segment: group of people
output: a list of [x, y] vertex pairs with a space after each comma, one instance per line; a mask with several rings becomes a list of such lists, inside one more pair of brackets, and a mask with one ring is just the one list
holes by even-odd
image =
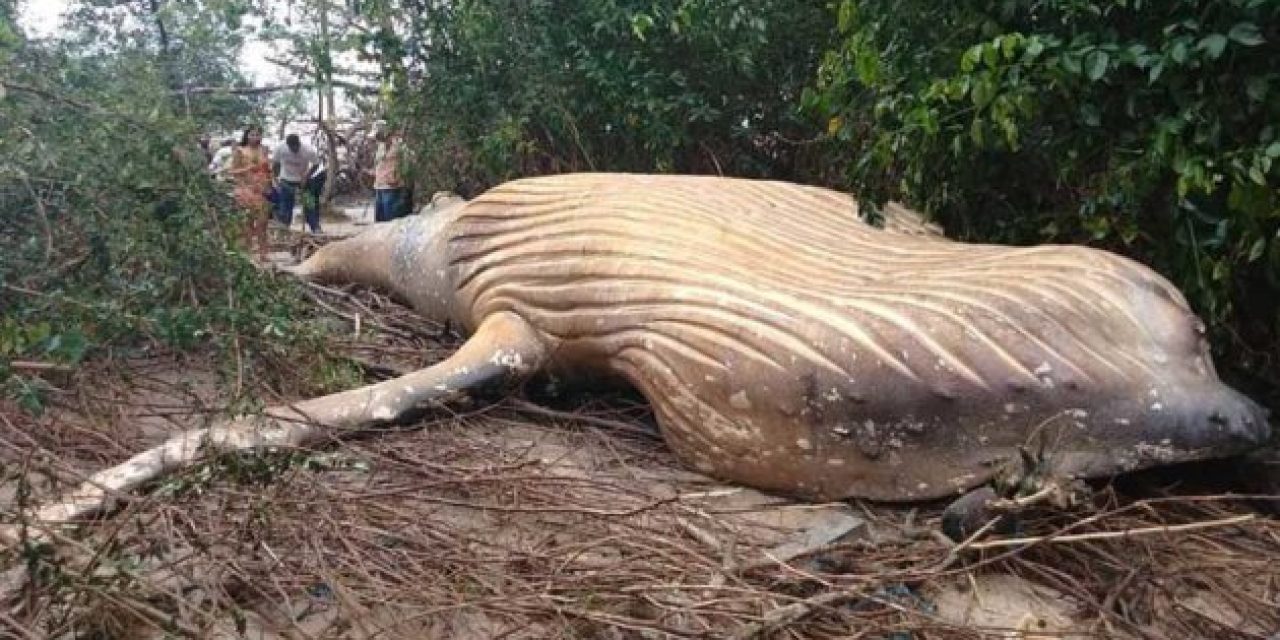
[[[238, 143], [233, 139], [224, 140], [222, 146], [210, 155], [208, 169], [211, 174], [232, 184], [234, 202], [248, 212], [248, 237], [256, 246], [259, 260], [264, 262], [268, 248], [267, 229], [271, 217], [287, 227], [292, 225], [294, 210], [301, 196], [306, 224], [312, 233], [320, 233], [320, 199], [327, 176], [327, 166], [315, 150], [303, 143], [297, 134], [289, 134], [274, 151], [263, 145], [261, 126], [251, 125], [244, 130]], [[384, 222], [408, 215], [412, 208], [409, 191], [400, 174], [402, 146], [400, 137], [381, 124], [374, 131], [378, 144], [373, 168], [365, 172], [374, 177], [375, 204], [375, 222]]]

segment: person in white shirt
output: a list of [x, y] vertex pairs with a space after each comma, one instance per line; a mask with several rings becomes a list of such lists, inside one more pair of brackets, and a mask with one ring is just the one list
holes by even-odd
[[235, 138], [226, 138], [221, 142], [221, 146], [215, 151], [209, 164], [207, 169], [216, 179], [224, 179], [224, 173], [228, 167], [236, 142]]
[[[275, 171], [278, 182], [278, 220], [287, 227], [291, 226], [297, 193], [319, 164], [319, 158], [314, 150], [302, 144], [297, 134], [289, 134], [286, 138], [285, 143], [278, 148], [272, 156]], [[319, 233], [319, 220], [318, 207], [305, 207], [307, 223], [313, 233]]]

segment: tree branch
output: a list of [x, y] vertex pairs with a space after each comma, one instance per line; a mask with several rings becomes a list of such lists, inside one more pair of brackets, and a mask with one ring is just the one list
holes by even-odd
[[[199, 95], [225, 93], [236, 95], [256, 95], [295, 90], [314, 90], [318, 84], [311, 82], [278, 85], [272, 85], [257, 87], [191, 87], [180, 90], [174, 93], [186, 93], [192, 95]], [[354, 83], [335, 81], [334, 85], [348, 90], [364, 94], [372, 95], [378, 92], [377, 87], [359, 85]]]
[[[272, 56], [264, 56], [264, 60], [290, 71], [299, 76], [308, 77], [315, 75], [315, 72], [309, 64], [287, 60]], [[375, 79], [379, 77], [379, 74], [335, 67], [333, 71], [334, 75], [345, 76], [354, 76], [369, 79]]]
[[60, 95], [44, 89], [37, 87], [15, 83], [7, 80], [0, 80], [0, 84], [9, 89], [24, 92], [44, 98], [48, 100], [60, 102], [80, 109], [94, 111], [103, 111], [102, 109], [93, 105]]

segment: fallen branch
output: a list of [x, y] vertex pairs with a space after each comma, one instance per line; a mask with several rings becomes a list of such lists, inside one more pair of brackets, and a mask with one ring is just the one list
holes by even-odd
[[1168, 525], [1138, 528], [1115, 531], [1085, 533], [1081, 534], [1036, 536], [981, 542], [968, 545], [968, 550], [979, 550], [1009, 547], [1042, 543], [1066, 543], [1110, 539], [1121, 539], [1161, 533], [1175, 533], [1242, 524], [1256, 519], [1257, 515], [1252, 513], [1222, 519], [1178, 525]]
[[70, 373], [74, 371], [74, 367], [53, 363], [34, 361], [15, 360], [8, 363], [10, 369], [22, 372], [45, 372]]
[[37, 87], [12, 82], [8, 80], [0, 81], [0, 85], [7, 89], [24, 92], [33, 95], [38, 96], [47, 100], [59, 102], [80, 109], [94, 111], [105, 112], [99, 107]]
[[[242, 95], [257, 95], [298, 90], [315, 90], [321, 87], [316, 83], [305, 82], [279, 85], [271, 85], [255, 87], [192, 87], [176, 90], [175, 94], [200, 95], [219, 94]], [[368, 95], [378, 94], [378, 87], [361, 85], [353, 83], [334, 80], [332, 85], [351, 91]]]
[[733, 640], [750, 640], [787, 627], [799, 621], [818, 609], [825, 609], [852, 600], [866, 597], [860, 592], [843, 590], [824, 593], [805, 600], [789, 604], [769, 612], [761, 622], [748, 625], [732, 636]]
[[508, 404], [522, 412], [550, 418], [582, 423], [602, 428], [611, 431], [639, 435], [652, 438], [656, 436], [656, 432], [628, 422], [597, 417], [582, 413], [561, 411], [545, 407], [517, 398], [508, 399]]

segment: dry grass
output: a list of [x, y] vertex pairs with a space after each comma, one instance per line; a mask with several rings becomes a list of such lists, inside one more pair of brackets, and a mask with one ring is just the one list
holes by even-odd
[[[366, 638], [979, 638], [1022, 630], [1044, 634], [1006, 637], [1268, 638], [1280, 624], [1280, 525], [1268, 518], [1189, 531], [982, 549], [958, 549], [935, 534], [940, 506], [805, 505], [714, 482], [681, 467], [654, 433], [648, 409], [625, 396], [596, 395], [535, 404], [515, 399], [317, 450], [222, 458], [163, 481], [98, 522], [67, 535], [57, 552], [12, 550], [1, 560], [23, 584], [0, 609], [0, 627], [15, 637], [96, 638], [203, 637]], [[63, 382], [57, 410], [40, 419], [0, 406], [5, 519], [17, 505], [68, 486], [79, 475], [119, 461], [170, 432], [215, 416], [223, 409], [199, 363], [159, 355], [144, 361], [102, 363]], [[1092, 503], [1070, 512], [1031, 512], [1022, 521], [1020, 535], [1053, 536], [1213, 521], [1252, 512], [1237, 498], [1207, 495], [1162, 496], [1159, 484], [1098, 489]], [[317, 303], [362, 332], [334, 344], [373, 371], [418, 367], [441, 358], [457, 344], [392, 303], [367, 291], [314, 289]], [[780, 563], [765, 552], [830, 522], [832, 515], [862, 523], [835, 543]], [[1003, 629], [985, 628], [982, 616], [966, 618], [964, 607], [994, 609], [1004, 602]]]

